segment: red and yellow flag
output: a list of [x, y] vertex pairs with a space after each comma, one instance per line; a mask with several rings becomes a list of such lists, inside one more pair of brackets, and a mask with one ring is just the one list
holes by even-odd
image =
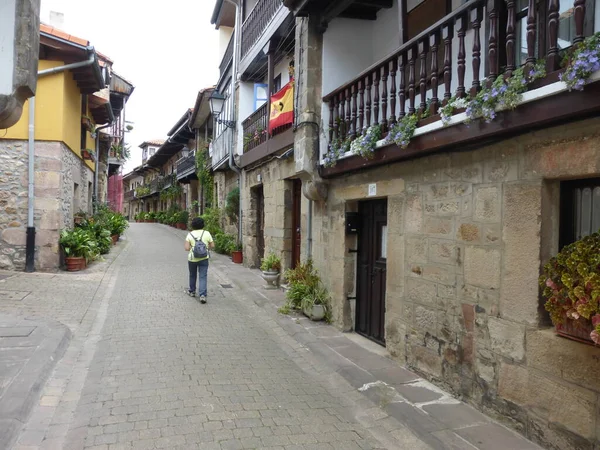
[[294, 99], [294, 80], [292, 80], [287, 84], [278, 92], [271, 97], [271, 111], [269, 121], [269, 133], [272, 133], [272, 130], [283, 125], [290, 124], [293, 122], [294, 110], [293, 111]]

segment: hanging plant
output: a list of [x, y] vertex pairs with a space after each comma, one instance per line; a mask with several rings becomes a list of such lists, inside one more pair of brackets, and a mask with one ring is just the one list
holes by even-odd
[[587, 81], [594, 72], [600, 70], [600, 32], [599, 32], [587, 38], [582, 42], [573, 47], [571, 52], [566, 56], [567, 66], [565, 72], [559, 75], [559, 79], [566, 84], [569, 91], [573, 89], [578, 90], [582, 90]]
[[415, 132], [419, 118], [418, 114], [414, 113], [413, 114], [409, 114], [403, 117], [395, 124], [391, 127], [386, 140], [387, 143], [394, 143], [403, 149], [407, 147]]
[[455, 110], [460, 109], [465, 109], [468, 105], [468, 100], [465, 98], [459, 98], [454, 96], [449, 99], [446, 105], [439, 108], [438, 113], [444, 126], [448, 125], [453, 114]]
[[351, 141], [350, 138], [343, 139], [339, 138], [334, 138], [329, 145], [328, 152], [324, 156], [323, 160], [326, 167], [334, 167], [337, 163], [340, 157], [350, 150]]
[[356, 137], [350, 144], [350, 151], [356, 155], [362, 156], [363, 158], [368, 159], [372, 158], [375, 150], [376, 144], [381, 138], [382, 133], [381, 126], [378, 124], [369, 127], [364, 135]]

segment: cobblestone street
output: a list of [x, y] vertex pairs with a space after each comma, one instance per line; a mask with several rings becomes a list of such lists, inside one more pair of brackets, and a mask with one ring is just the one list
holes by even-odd
[[[355, 384], [341, 376], [356, 367], [352, 362], [337, 371], [325, 362], [336, 358], [308, 350], [299, 333], [295, 340], [265, 309], [257, 306], [257, 290], [241, 288], [234, 271], [248, 271], [219, 256], [213, 258], [209, 272], [209, 300], [205, 306], [182, 293], [188, 274], [181, 232], [154, 224], [133, 224], [107, 260], [82, 274], [20, 275], [7, 279], [1, 289], [17, 289], [18, 279], [52, 284], [51, 295], [39, 298], [33, 294], [21, 300], [2, 302], [2, 312], [25, 316], [33, 315], [56, 320], [68, 325], [73, 335], [69, 347], [54, 369], [13, 449], [20, 450], [47, 449], [249, 449], [361, 449], [496, 448], [533, 449], [538, 448], [474, 411], [444, 395], [441, 404], [467, 408], [460, 414], [450, 413], [452, 425], [441, 424], [428, 417], [397, 420], [385, 407], [409, 404], [375, 396], [375, 389], [363, 394], [356, 388], [370, 381], [362, 373]], [[367, 358], [377, 370], [400, 370], [405, 382], [414, 382], [418, 377], [385, 358], [373, 354]], [[464, 411], [472, 427], [460, 438], [449, 430], [463, 428]], [[334, 339], [347, 339], [330, 327], [321, 327], [318, 331]], [[489, 445], [486, 436], [493, 442], [500, 446]], [[484, 443], [475, 446], [466, 441]]]

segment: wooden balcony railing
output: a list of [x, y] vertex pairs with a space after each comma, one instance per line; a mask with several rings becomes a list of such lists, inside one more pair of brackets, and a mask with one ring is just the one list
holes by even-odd
[[266, 141], [268, 137], [268, 110], [269, 104], [266, 103], [260, 107], [245, 120], [242, 123], [244, 138], [244, 152], [249, 151]]
[[188, 156], [180, 159], [177, 164], [177, 175], [178, 179], [183, 178], [196, 171], [196, 157], [195, 153], [190, 153]]
[[[526, 49], [517, 49], [516, 33], [521, 31], [517, 20], [517, 4], [515, 0], [507, 0], [504, 8], [499, 0], [471, 0], [404, 44], [393, 54], [364, 71], [353, 80], [330, 93], [323, 98], [329, 109], [329, 139], [355, 137], [364, 133], [369, 126], [379, 124], [384, 133], [401, 118], [408, 114], [429, 108], [432, 114], [436, 114], [440, 106], [454, 95], [461, 97], [476, 94], [486, 82], [494, 80], [502, 72], [509, 78], [517, 66], [517, 61], [532, 64], [540, 57], [545, 57], [548, 73], [558, 69], [560, 57], [558, 44], [559, 10], [558, 0], [549, 0], [547, 14], [539, 14], [537, 0], [529, 0], [527, 16], [520, 20], [526, 21]], [[575, 32], [572, 43], [581, 42], [584, 38], [584, 23], [586, 19], [585, 0], [575, 0], [574, 9]], [[467, 30], [472, 38], [472, 46], [467, 54], [466, 41]], [[480, 29], [487, 15], [488, 38]], [[506, 33], [499, 33], [500, 24], [506, 24]], [[457, 57], [453, 59], [453, 48], [456, 44]], [[516, 51], [523, 51], [522, 59], [517, 57]], [[470, 86], [464, 81], [467, 72]]]
[[132, 189], [127, 191], [124, 194], [124, 200], [125, 202], [132, 201], [135, 197], [135, 190]]
[[223, 74], [226, 70], [233, 58], [233, 48], [235, 36], [235, 34], [232, 34], [231, 38], [228, 45], [221, 62], [219, 68], [220, 72], [220, 76], [223, 76]]
[[259, 0], [242, 25], [241, 54], [241, 58], [244, 58], [253, 45], [257, 42], [268, 25], [277, 12], [282, 6], [281, 0]]

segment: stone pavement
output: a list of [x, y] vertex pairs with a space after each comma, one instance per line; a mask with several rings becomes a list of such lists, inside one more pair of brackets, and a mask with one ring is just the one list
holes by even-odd
[[[264, 290], [258, 272], [234, 265], [225, 257], [214, 257], [209, 272], [209, 302], [206, 306], [183, 294], [187, 273], [181, 232], [156, 224], [133, 224], [112, 259], [81, 274], [34, 275], [12, 281], [14, 290], [26, 279], [31, 294], [19, 301], [0, 301], [0, 312], [21, 316], [37, 315], [64, 322], [74, 335], [66, 352], [51, 374], [38, 403], [14, 448], [19, 450], [48, 449], [109, 449], [130, 448], [233, 449], [247, 448], [272, 449], [427, 449], [431, 448], [532, 449], [537, 447], [439, 390], [384, 356], [382, 349], [327, 326], [276, 314], [276, 304], [282, 300], [281, 292]], [[40, 302], [26, 302], [31, 295]]]

